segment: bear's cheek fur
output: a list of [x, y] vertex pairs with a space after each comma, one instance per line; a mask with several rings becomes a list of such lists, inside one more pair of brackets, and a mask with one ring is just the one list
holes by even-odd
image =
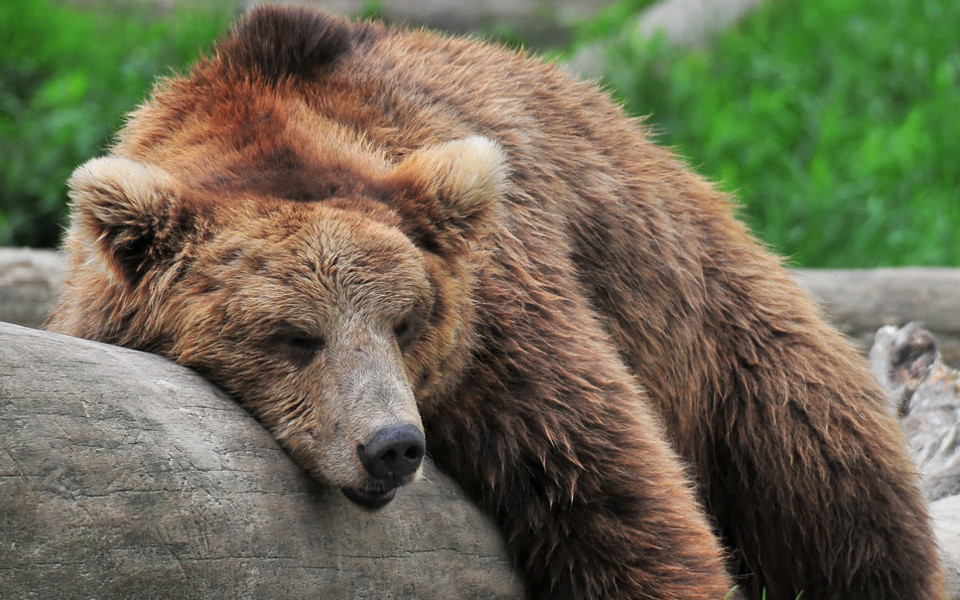
[[468, 255], [442, 258], [424, 252], [426, 273], [432, 289], [432, 298], [429, 304], [418, 307], [419, 326], [415, 340], [404, 352], [408, 378], [415, 392], [418, 403], [422, 411], [430, 412], [444, 398], [453, 392], [468, 364], [476, 344], [476, 311], [473, 290], [477, 284], [478, 275], [467, 260]]

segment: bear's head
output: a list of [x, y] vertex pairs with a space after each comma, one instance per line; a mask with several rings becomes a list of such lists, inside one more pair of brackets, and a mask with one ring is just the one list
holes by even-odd
[[240, 400], [317, 479], [341, 488], [355, 502], [373, 508], [389, 502], [396, 489], [417, 477], [426, 445], [416, 401], [442, 390], [470, 350], [472, 305], [470, 298], [471, 262], [466, 259], [476, 239], [484, 234], [504, 190], [504, 161], [499, 146], [483, 137], [474, 137], [423, 147], [393, 164], [382, 157], [363, 183], [346, 194], [315, 201], [292, 200], [255, 190], [196, 185], [161, 168], [116, 155], [92, 160], [78, 169], [70, 180], [73, 214], [67, 244], [74, 262], [74, 278], [65, 292], [73, 324], [58, 328], [80, 335], [163, 354], [197, 370]]

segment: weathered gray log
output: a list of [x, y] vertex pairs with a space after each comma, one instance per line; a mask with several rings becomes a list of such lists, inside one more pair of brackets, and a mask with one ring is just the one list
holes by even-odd
[[65, 264], [62, 255], [53, 250], [44, 250], [21, 248], [0, 248], [0, 321], [19, 324], [28, 327], [39, 328], [55, 304], [64, 275]]
[[301, 598], [522, 598], [522, 585], [492, 524], [428, 460], [423, 479], [399, 491], [396, 500], [376, 513], [356, 508], [337, 491], [318, 485], [290, 460], [265, 430], [226, 395], [194, 373], [158, 356], [0, 323], [0, 598]]
[[842, 331], [860, 343], [865, 351], [872, 346], [877, 328], [888, 325], [902, 325], [912, 321], [919, 322], [937, 337], [940, 352], [948, 364], [960, 364], [960, 269], [907, 267], [858, 270], [800, 270], [796, 272], [796, 281], [820, 303], [827, 318]]
[[948, 496], [930, 504], [930, 509], [931, 516], [935, 525], [935, 530], [940, 548], [943, 566], [947, 581], [948, 597], [956, 600], [960, 599], [960, 496]]

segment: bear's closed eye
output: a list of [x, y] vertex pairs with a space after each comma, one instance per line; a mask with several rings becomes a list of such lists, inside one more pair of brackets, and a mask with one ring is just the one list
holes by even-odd
[[393, 326], [393, 333], [399, 347], [404, 350], [416, 339], [422, 324], [422, 319], [417, 318], [417, 313], [413, 311]]
[[312, 361], [315, 357], [326, 346], [323, 337], [303, 332], [283, 332], [269, 338], [266, 345], [273, 351], [280, 354], [283, 358], [295, 364], [302, 366]]

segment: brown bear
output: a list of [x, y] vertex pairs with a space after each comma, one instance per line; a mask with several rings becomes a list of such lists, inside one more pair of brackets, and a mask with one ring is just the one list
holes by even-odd
[[936, 599], [945, 597], [935, 545], [915, 474], [882, 392], [850, 345], [824, 323], [778, 262], [735, 221], [728, 199], [657, 145], [603, 93], [534, 58], [473, 41], [344, 20], [301, 8], [253, 9], [189, 75], [159, 82], [151, 99], [132, 114], [110, 155], [81, 166], [70, 180], [74, 210], [66, 242], [71, 273], [49, 326], [53, 330], [166, 355], [197, 370], [236, 396], [312, 474], [366, 507], [382, 506], [416, 476], [425, 450], [499, 523], [533, 598], [723, 598], [736, 583], [752, 598]]

